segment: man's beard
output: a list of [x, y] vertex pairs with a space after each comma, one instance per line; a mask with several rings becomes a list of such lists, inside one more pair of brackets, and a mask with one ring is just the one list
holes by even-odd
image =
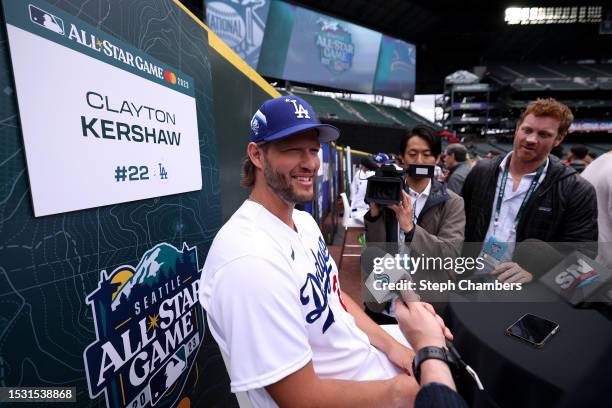
[[264, 161], [264, 177], [268, 186], [282, 199], [287, 202], [296, 204], [305, 203], [312, 201], [314, 195], [313, 191], [305, 195], [301, 195], [296, 192], [291, 185], [291, 179], [278, 172], [274, 171], [268, 163]]

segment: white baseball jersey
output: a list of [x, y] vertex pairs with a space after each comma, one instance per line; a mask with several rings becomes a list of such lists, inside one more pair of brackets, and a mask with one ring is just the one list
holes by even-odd
[[246, 200], [215, 237], [203, 269], [200, 296], [200, 301], [207, 312], [209, 327], [220, 348], [229, 358], [231, 388], [233, 392], [247, 391], [252, 404], [257, 407], [277, 407], [264, 387], [277, 382], [298, 370], [312, 360], [315, 371], [320, 378], [355, 380], [379, 380], [388, 379], [400, 373], [400, 369], [393, 365], [383, 353], [370, 345], [367, 335], [357, 327], [353, 318], [346, 310], [342, 302], [337, 269], [316, 223], [308, 213], [294, 210], [293, 217], [297, 232], [292, 229], [258, 203]]

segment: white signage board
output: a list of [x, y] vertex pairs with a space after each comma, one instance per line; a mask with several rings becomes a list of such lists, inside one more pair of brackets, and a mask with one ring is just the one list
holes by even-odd
[[43, 1], [34, 0], [29, 2], [4, 2], [6, 22], [35, 216], [41, 216], [197, 190], [202, 189], [198, 129], [194, 84], [192, 78], [112, 36], [91, 26]]

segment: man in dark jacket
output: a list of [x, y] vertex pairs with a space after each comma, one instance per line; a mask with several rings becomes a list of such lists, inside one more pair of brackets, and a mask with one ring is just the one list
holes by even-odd
[[597, 202], [594, 188], [573, 169], [566, 167], [555, 157], [550, 155], [550, 151], [561, 143], [567, 133], [574, 116], [568, 107], [553, 99], [539, 99], [530, 103], [518, 120], [512, 151], [508, 154], [491, 160], [481, 161], [474, 167], [466, 179], [463, 189], [466, 215], [465, 242], [485, 242], [481, 253], [488, 256], [487, 249], [494, 248], [503, 255], [487, 258], [494, 260], [492, 273], [499, 281], [527, 283], [533, 279], [533, 274], [514, 262], [510, 262], [514, 244], [529, 238], [552, 242], [584, 242], [597, 240]]

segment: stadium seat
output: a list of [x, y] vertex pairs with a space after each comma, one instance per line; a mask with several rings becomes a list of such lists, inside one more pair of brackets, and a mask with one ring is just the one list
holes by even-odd
[[330, 118], [344, 120], [354, 122], [364, 122], [360, 118], [354, 115], [342, 107], [334, 98], [318, 95], [308, 93], [294, 92], [294, 94], [299, 96], [312, 105], [320, 118]]
[[341, 102], [348, 105], [360, 114], [363, 118], [369, 122], [373, 123], [394, 125], [399, 124], [390, 117], [383, 114], [377, 108], [366, 102], [359, 101], [353, 100], [342, 99]]

